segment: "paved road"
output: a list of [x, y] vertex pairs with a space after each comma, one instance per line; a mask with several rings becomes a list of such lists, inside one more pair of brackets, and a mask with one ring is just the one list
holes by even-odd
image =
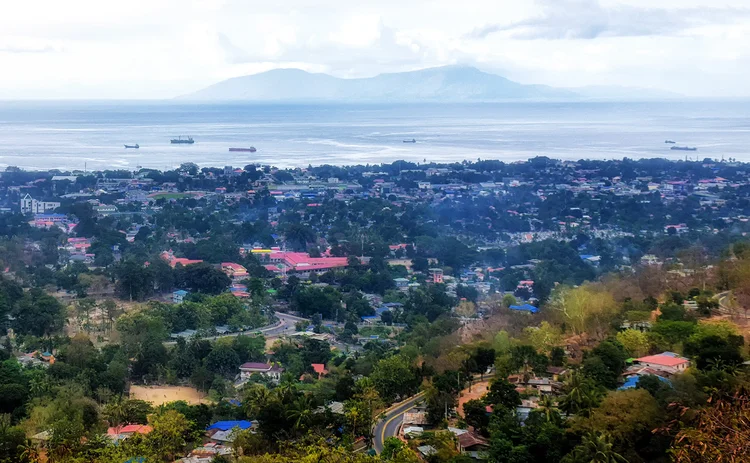
[[[287, 334], [291, 334], [295, 332], [295, 324], [299, 321], [310, 321], [307, 319], [280, 312], [276, 312], [275, 314], [279, 321], [273, 324], [253, 330], [249, 330], [242, 332], [237, 332], [214, 336], [208, 336], [200, 338], [204, 340], [216, 340], [220, 338], [233, 337], [241, 335], [251, 335], [256, 332], [260, 332], [267, 338], [272, 338]], [[172, 345], [176, 344], [176, 341], [165, 341], [164, 345]]]
[[422, 397], [422, 392], [408, 399], [397, 406], [386, 412], [385, 418], [376, 423], [373, 432], [373, 447], [378, 454], [382, 452], [385, 439], [397, 435], [399, 427], [402, 422], [402, 418], [405, 413], [415, 407]]
[[719, 305], [719, 312], [724, 314], [728, 314], [732, 313], [732, 311], [728, 304], [730, 303], [730, 291], [724, 291], [716, 295]]

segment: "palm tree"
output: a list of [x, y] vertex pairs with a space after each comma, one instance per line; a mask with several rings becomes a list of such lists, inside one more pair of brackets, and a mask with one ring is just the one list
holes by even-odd
[[544, 415], [546, 422], [551, 422], [555, 416], [557, 410], [556, 405], [549, 395], [543, 395], [538, 402], [538, 406], [536, 410], [540, 413]]
[[244, 406], [249, 417], [256, 417], [260, 410], [266, 406], [272, 398], [271, 394], [267, 388], [259, 384], [255, 384], [245, 390], [244, 399]]
[[573, 451], [573, 461], [591, 463], [629, 463], [625, 458], [614, 450], [614, 445], [609, 435], [603, 433], [597, 434], [590, 433], [583, 437], [582, 443]]
[[313, 416], [312, 403], [310, 399], [307, 395], [302, 395], [293, 402], [287, 410], [287, 418], [294, 420], [294, 429], [297, 431], [307, 427]]
[[126, 401], [122, 399], [121, 394], [105, 405], [104, 410], [104, 414], [110, 426], [114, 427], [120, 425], [125, 421], [126, 414]]
[[594, 406], [596, 401], [596, 392], [592, 383], [579, 372], [576, 371], [571, 375], [564, 388], [568, 392], [561, 403], [561, 410], [569, 414], [576, 414], [582, 411], [588, 410]]

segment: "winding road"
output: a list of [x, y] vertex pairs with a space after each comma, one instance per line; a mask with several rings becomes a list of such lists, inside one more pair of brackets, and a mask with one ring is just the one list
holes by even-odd
[[[201, 337], [202, 340], [216, 340], [220, 338], [233, 337], [244, 335], [250, 335], [257, 332], [261, 333], [267, 338], [274, 338], [286, 334], [291, 334], [295, 332], [295, 328], [296, 322], [310, 320], [303, 318], [280, 312], [276, 312], [275, 314], [279, 321], [273, 324], [256, 329], [242, 332], [236, 332], [213, 336]], [[172, 345], [176, 344], [176, 341], [165, 341], [164, 345]]]
[[373, 447], [379, 455], [382, 451], [384, 446], [384, 442], [386, 438], [398, 435], [398, 431], [401, 424], [403, 415], [410, 410], [413, 409], [422, 398], [423, 393], [419, 393], [392, 407], [385, 412], [385, 417], [376, 423], [373, 430]]

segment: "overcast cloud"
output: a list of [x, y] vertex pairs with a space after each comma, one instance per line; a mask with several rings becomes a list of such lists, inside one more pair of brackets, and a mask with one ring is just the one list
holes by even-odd
[[468, 64], [522, 82], [558, 86], [615, 85], [666, 89], [692, 96], [750, 96], [746, 81], [750, 71], [750, 5], [747, 0], [479, 0], [382, 0], [377, 2], [332, 0], [295, 0], [270, 2], [254, 0], [71, 0], [38, 0], [31, 2], [3, 2], [0, 27], [0, 98], [169, 98], [198, 89], [224, 79], [281, 67], [293, 67], [345, 77], [358, 77], [451, 64]]

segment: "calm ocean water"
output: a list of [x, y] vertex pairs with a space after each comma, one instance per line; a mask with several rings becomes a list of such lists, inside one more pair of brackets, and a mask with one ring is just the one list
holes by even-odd
[[[653, 157], [684, 160], [686, 153], [693, 158], [735, 158], [750, 162], [750, 101], [736, 102], [587, 103], [521, 103], [386, 105], [328, 105], [182, 104], [162, 102], [0, 102], [0, 167], [11, 165], [32, 169], [90, 169], [150, 167], [171, 168], [188, 161], [204, 166], [243, 166], [252, 162], [288, 167], [324, 164], [356, 164], [390, 162], [399, 159], [418, 161], [458, 161], [478, 158], [511, 161], [542, 155], [560, 159], [611, 159]], [[697, 152], [670, 151], [665, 139], [675, 140], [679, 144], [699, 147]], [[169, 139], [181, 135], [190, 135], [197, 141], [194, 145], [171, 145]], [[257, 147], [257, 153], [229, 153], [228, 147]], [[141, 145], [140, 150], [124, 149], [124, 143]], [[416, 138], [417, 144], [405, 144], [402, 140]]]

